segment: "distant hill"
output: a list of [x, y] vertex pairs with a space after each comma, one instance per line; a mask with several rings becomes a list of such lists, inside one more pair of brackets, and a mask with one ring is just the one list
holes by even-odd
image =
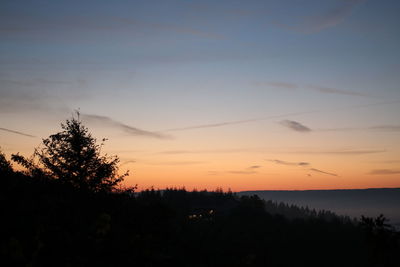
[[286, 203], [318, 210], [328, 210], [336, 213], [339, 215], [345, 215], [358, 218], [362, 215], [371, 217], [375, 217], [383, 213], [397, 229], [400, 227], [400, 188], [378, 188], [376, 189], [360, 189], [338, 190], [316, 190], [294, 191], [267, 190], [259, 191], [243, 191], [238, 193], [238, 195], [251, 195], [255, 194], [265, 200], [269, 200]]

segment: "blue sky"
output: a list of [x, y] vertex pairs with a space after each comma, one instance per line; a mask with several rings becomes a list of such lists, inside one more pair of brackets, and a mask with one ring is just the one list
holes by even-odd
[[[387, 161], [395, 161], [399, 156], [398, 137], [400, 106], [400, 54], [398, 50], [400, 46], [400, 5], [399, 1], [347, 0], [313, 1], [309, 0], [239, 1], [2, 1], [0, 5], [0, 128], [42, 137], [58, 129], [58, 122], [68, 117], [74, 109], [80, 108], [82, 114], [88, 114], [87, 122], [99, 135], [125, 141], [124, 145], [117, 143], [111, 145], [113, 151], [122, 151], [122, 147], [141, 148], [144, 154], [131, 154], [121, 156], [126, 160], [146, 158], [145, 162], [164, 159], [151, 159], [150, 154], [164, 151], [206, 147], [211, 150], [244, 148], [273, 145], [287, 151], [299, 150], [299, 144], [306, 147], [385, 150]], [[41, 140], [21, 140], [26, 137], [4, 130], [0, 134], [0, 145], [6, 152], [31, 151]], [[293, 132], [282, 120], [294, 121], [313, 129], [311, 139]], [[150, 134], [155, 132], [172, 137], [159, 140]], [[194, 129], [170, 132], [166, 130], [195, 126]], [[388, 168], [397, 171], [396, 166], [375, 166], [379, 169]], [[199, 171], [188, 174], [199, 177], [203, 174]], [[391, 185], [395, 183], [392, 178], [386, 184]], [[252, 158], [262, 160], [255, 153]], [[222, 168], [235, 167], [221, 164]], [[370, 170], [362, 170], [363, 176]]]

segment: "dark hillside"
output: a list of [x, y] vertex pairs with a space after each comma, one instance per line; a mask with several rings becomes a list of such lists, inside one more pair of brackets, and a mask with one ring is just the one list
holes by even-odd
[[342, 215], [358, 218], [362, 215], [371, 217], [375, 217], [384, 214], [390, 221], [394, 225], [400, 225], [400, 188], [385, 188], [381, 189], [333, 190], [316, 190], [294, 191], [272, 191], [268, 190], [262, 191], [248, 191], [240, 192], [239, 195], [251, 195], [255, 194], [265, 200], [270, 200], [278, 202], [283, 202], [292, 205], [307, 207], [311, 209], [322, 210], [328, 210], [336, 213]]

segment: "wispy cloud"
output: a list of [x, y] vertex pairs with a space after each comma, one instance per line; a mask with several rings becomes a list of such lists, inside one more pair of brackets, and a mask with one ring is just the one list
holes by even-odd
[[262, 167], [263, 166], [258, 165], [254, 165], [247, 168], [248, 169], [258, 169]]
[[343, 95], [352, 96], [367, 97], [371, 97], [373, 96], [360, 92], [330, 87], [315, 85], [303, 85], [287, 82], [280, 81], [278, 82], [259, 82], [253, 83], [257, 86], [268, 87], [276, 88], [289, 89], [293, 90], [296, 89], [302, 89], [310, 91], [313, 91], [325, 94], [332, 94]]
[[373, 131], [392, 132], [396, 132], [400, 131], [400, 125], [391, 125], [387, 124], [389, 125], [379, 125], [367, 127], [349, 127], [335, 128], [331, 128], [315, 129], [315, 131], [330, 132], [339, 132], [344, 131], [342, 132], [351, 131]]
[[400, 163], [400, 160], [385, 160], [381, 161], [373, 161], [371, 162], [377, 163], [392, 164], [396, 164]]
[[228, 154], [235, 153], [256, 152], [261, 152], [268, 151], [268, 149], [250, 148], [234, 148], [230, 149], [215, 149], [195, 150], [170, 150], [162, 151], [155, 154], [159, 154], [170, 155], [191, 154]]
[[[311, 167], [311, 164], [307, 162], [292, 162], [275, 159], [273, 160], [269, 160], [267, 161], [273, 162], [280, 165], [290, 166], [307, 167]], [[338, 176], [337, 174], [324, 171], [314, 168], [308, 168], [307, 170], [333, 176]], [[312, 175], [308, 174], [309, 177], [312, 177], [310, 176]]]
[[354, 149], [356, 150], [322, 150], [318, 151], [306, 150], [300, 150], [291, 152], [289, 151], [286, 153], [303, 154], [318, 154], [337, 155], [361, 155], [368, 154], [383, 153], [388, 151], [386, 150], [364, 150], [360, 149], [358, 150]]
[[312, 130], [308, 127], [298, 122], [289, 120], [284, 120], [280, 122], [280, 124], [294, 131], [301, 132], [311, 132]]
[[400, 125], [376, 125], [378, 126], [374, 126], [367, 128], [371, 130], [384, 131], [400, 131]]
[[283, 165], [294, 166], [308, 166], [311, 164], [307, 162], [291, 162], [275, 159], [272, 160], [268, 160], [268, 161], [273, 162], [277, 164]]
[[376, 102], [365, 104], [357, 105], [346, 107], [346, 109], [354, 109], [370, 107], [375, 106], [387, 105], [396, 104], [400, 103], [400, 99], [395, 99], [393, 100], [388, 100], [384, 101]]
[[388, 151], [384, 149], [379, 150], [377, 149], [355, 149], [319, 150], [302, 150], [295, 148], [280, 149], [264, 147], [250, 147], [248, 148], [243, 148], [221, 149], [208, 149], [200, 150], [202, 149], [175, 150], [167, 150], [158, 152], [155, 154], [164, 155], [203, 154], [219, 154], [252, 153], [259, 153], [264, 154], [268, 153], [289, 154], [300, 154], [323, 155], [332, 155], [355, 156], [369, 154], [383, 153]]
[[126, 165], [136, 163], [136, 160], [129, 160], [122, 162], [120, 165], [120, 167]]
[[226, 39], [224, 35], [212, 32], [205, 31], [198, 29], [193, 28], [179, 25], [175, 25], [166, 23], [157, 23], [149, 22], [141, 20], [137, 20], [128, 18], [108, 18], [112, 24], [112, 22], [122, 22], [126, 25], [119, 26], [127, 26], [134, 25], [134, 26], [152, 30], [157, 30], [173, 32], [192, 35], [204, 38], [211, 39], [221, 40]]
[[252, 149], [243, 149], [240, 148], [236, 149], [216, 149], [196, 150], [170, 150], [162, 151], [155, 154], [172, 155], [191, 154], [227, 154], [236, 153], [251, 152], [254, 150]]
[[[58, 35], [61, 37], [56, 39], [66, 38], [59, 33], [68, 32], [68, 37], [81, 36], [87, 32], [113, 32], [119, 34], [123, 34], [130, 33], [131, 35], [140, 32], [142, 35], [144, 31], [149, 31], [153, 34], [160, 32], [168, 32], [184, 34], [196, 36], [203, 38], [220, 40], [225, 39], [224, 35], [195, 28], [183, 25], [171, 24], [164, 22], [156, 22], [134, 19], [127, 17], [103, 16], [83, 16], [68, 15], [56, 17], [12, 14], [4, 17], [2, 21], [7, 23], [0, 27], [0, 32], [7, 35], [16, 35], [25, 34], [25, 37], [37, 38], [37, 36], [49, 36]], [[79, 40], [77, 37], [74, 41]]]
[[199, 4], [196, 4], [190, 5], [191, 9], [195, 12], [194, 15], [196, 15], [201, 14], [202, 16], [207, 15], [216, 15], [220, 17], [222, 16], [220, 15], [229, 15], [235, 17], [253, 17], [259, 15], [260, 15], [264, 16], [269, 13], [269, 11], [265, 9], [259, 9], [229, 8], [228, 6], [224, 5], [216, 5], [213, 3], [212, 5], [203, 3]]
[[227, 171], [226, 173], [232, 174], [245, 175], [249, 175], [258, 173], [255, 171], [245, 170], [241, 170], [239, 171]]
[[126, 160], [121, 163], [120, 166], [122, 166], [135, 163], [148, 165], [159, 166], [174, 166], [191, 165], [195, 165], [208, 163], [204, 161], [159, 161], [139, 160]]
[[257, 169], [261, 168], [261, 166], [259, 165], [254, 165], [247, 168], [240, 170], [236, 170], [218, 171], [208, 171], [208, 175], [215, 175], [226, 174], [243, 175], [249, 175], [258, 174]]
[[[320, 112], [329, 112], [333, 110], [322, 110], [318, 111], [313, 109], [312, 111], [308, 111], [292, 113], [255, 118], [240, 120], [236, 120], [205, 124], [202, 124], [189, 126], [167, 129], [160, 132], [164, 132], [183, 131], [208, 128], [225, 127], [223, 126], [237, 125], [255, 122], [264, 121], [280, 118], [303, 115], [306, 114], [310, 114]], [[343, 107], [339, 110], [349, 110], [359, 108], [363, 108], [373, 106], [383, 105], [396, 104], [400, 102], [400, 100], [395, 100], [391, 101], [387, 101], [366, 104]], [[311, 129], [299, 123], [294, 121], [286, 120], [283, 125], [292, 129], [293, 130], [297, 129], [297, 131], [309, 132]]]
[[194, 125], [185, 127], [175, 128], [164, 130], [164, 132], [177, 131], [181, 131], [199, 129], [208, 128], [212, 128], [225, 126], [242, 124], [261, 121], [287, 117], [292, 116], [302, 115], [305, 114], [314, 113], [314, 111], [307, 111], [307, 112], [287, 113], [289, 114], [275, 115], [263, 117], [241, 120], [228, 121], [215, 123], [207, 124]]
[[337, 94], [342, 95], [357, 96], [368, 97], [369, 95], [358, 92], [340, 89], [328, 87], [317, 86], [313, 85], [309, 85], [307, 88], [312, 90], [317, 91], [321, 93], [330, 94]]
[[168, 135], [161, 133], [148, 131], [133, 127], [120, 122], [105, 116], [96, 115], [90, 114], [80, 114], [83, 120], [87, 120], [86, 121], [98, 123], [106, 126], [118, 128], [119, 129], [130, 135], [148, 137], [160, 139], [171, 139], [172, 137]]
[[341, 23], [345, 21], [346, 18], [350, 16], [354, 8], [359, 4], [366, 0], [345, 0], [343, 1], [339, 1], [340, 4], [337, 6], [320, 13], [316, 15], [310, 15], [306, 17], [296, 25], [289, 25], [282, 23], [273, 23], [282, 28], [283, 28], [301, 33], [308, 34], [317, 33], [323, 30], [336, 26]]
[[338, 176], [337, 174], [328, 172], [313, 168], [308, 169], [311, 171], [320, 173], [332, 176]]
[[76, 86], [81, 86], [86, 85], [87, 81], [83, 79], [71, 80], [54, 80], [42, 78], [34, 78], [36, 79], [24, 80], [2, 79], [0, 79], [0, 84], [4, 86], [8, 86], [29, 87], [33, 87], [50, 85], [51, 86], [55, 85]]
[[68, 112], [70, 111], [65, 102], [66, 101], [79, 98], [82, 99], [85, 95], [84, 90], [68, 90], [71, 88], [80, 89], [86, 85], [86, 80], [82, 79], [70, 80], [66, 80], [48, 79], [39, 77], [30, 79], [16, 79], [5, 77], [0, 80], [0, 112], [8, 112], [17, 113], [31, 111], [48, 112], [52, 114], [56, 112]]
[[216, 175], [227, 174], [244, 175], [250, 175], [257, 174], [257, 172], [256, 171], [248, 170], [241, 170], [235, 171], [237, 170], [233, 170], [229, 171], [207, 171], [208, 175]]
[[389, 175], [400, 174], [400, 170], [386, 169], [375, 169], [377, 170], [373, 170], [368, 174], [375, 175]]
[[304, 23], [300, 26], [300, 30], [306, 33], [314, 33], [318, 32], [327, 28], [333, 27], [341, 23], [351, 14], [354, 7], [361, 3], [365, 0], [344, 0], [346, 1], [341, 1], [341, 5], [335, 8], [328, 10], [321, 15], [311, 16], [305, 19]]
[[166, 162], [143, 162], [144, 164], [151, 165], [160, 165], [173, 166], [190, 165], [195, 165], [207, 163], [204, 161], [168, 161]]
[[201, 152], [202, 151], [192, 150], [165, 150], [167, 151], [163, 151], [156, 153], [159, 154], [174, 155], [185, 154], [189, 154]]
[[29, 134], [18, 131], [13, 130], [5, 128], [0, 128], [1, 131], [3, 131], [15, 134], [24, 136], [28, 137], [35, 138], [36, 136]]

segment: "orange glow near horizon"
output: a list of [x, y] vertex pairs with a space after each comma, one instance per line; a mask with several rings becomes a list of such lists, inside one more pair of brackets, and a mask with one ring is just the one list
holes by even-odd
[[[314, 146], [290, 147], [286, 137], [287, 133], [279, 133], [279, 139], [277, 134], [272, 131], [271, 135], [276, 135], [274, 144], [269, 147], [257, 147], [251, 139], [244, 141], [241, 148], [227, 138], [218, 143], [216, 135], [194, 143], [189, 140], [160, 142], [154, 142], [147, 140], [140, 142], [126, 138], [110, 138], [103, 148], [103, 153], [110, 155], [117, 155], [120, 159], [120, 173], [130, 170], [130, 176], [126, 177], [123, 184], [127, 186], [138, 185], [138, 191], [150, 188], [161, 189], [169, 187], [184, 187], [189, 190], [214, 190], [218, 188], [235, 191], [258, 190], [306, 190], [329, 189], [352, 189], [394, 187], [400, 187], [399, 174], [395, 173], [389, 174], [384, 171], [398, 164], [396, 151], [398, 145], [392, 147], [391, 152], [383, 149], [368, 149], [340, 148], [339, 143], [332, 141], [327, 146], [317, 140], [307, 141]], [[26, 139], [27, 143], [22, 142], [20, 137], [9, 134], [8, 142], [15, 144], [11, 150], [8, 145], [1, 148], [8, 155], [19, 152], [27, 157], [34, 151], [27, 146], [37, 147], [41, 140], [35, 139]], [[101, 129], [94, 127], [95, 136], [101, 136]], [[200, 138], [194, 133], [190, 133], [194, 140]], [[304, 140], [309, 139], [307, 135], [299, 135]], [[103, 135], [113, 135], [113, 133], [104, 132]], [[135, 147], [130, 151], [129, 147]], [[379, 169], [377, 173], [372, 172]]]
[[[140, 190], [152, 187], [162, 189], [169, 187], [184, 187], [188, 189], [200, 189], [214, 190], [218, 188], [235, 191], [258, 190], [301, 190], [324, 189], [357, 189], [368, 188], [399, 187], [398, 175], [384, 175], [370, 174], [371, 163], [368, 162], [368, 156], [347, 157], [341, 160], [330, 157], [312, 156], [307, 156], [312, 164], [305, 166], [296, 166], [277, 164], [270, 160], [271, 155], [256, 155], [260, 160], [255, 162], [244, 159], [250, 156], [246, 155], [235, 155], [229, 154], [217, 155], [212, 162], [206, 162], [213, 156], [209, 155], [192, 156], [190, 161], [181, 156], [174, 160], [168, 159], [145, 162], [139, 161], [123, 166], [123, 170], [130, 169], [132, 175], [126, 178], [126, 185], [137, 185]], [[293, 156], [283, 156], [279, 157], [289, 163], [296, 162]], [[378, 170], [381, 164], [376, 164]]]

